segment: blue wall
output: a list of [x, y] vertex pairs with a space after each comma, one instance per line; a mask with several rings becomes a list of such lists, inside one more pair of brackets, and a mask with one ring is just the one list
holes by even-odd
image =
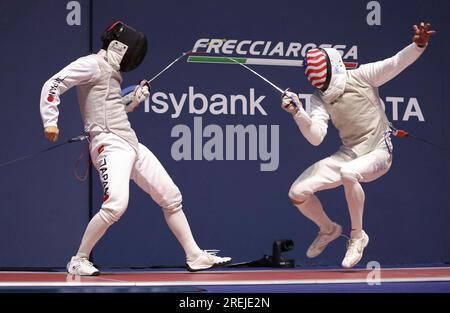
[[[0, 210], [0, 266], [50, 266], [63, 265], [80, 240], [82, 231], [89, 218], [87, 209], [88, 201], [87, 183], [77, 183], [72, 174], [73, 166], [82, 149], [82, 145], [73, 145], [0, 169], [0, 187], [1, 191]], [[83, 17], [82, 25], [77, 28], [68, 26], [66, 22], [66, 3], [59, 1], [0, 1], [0, 27], [3, 39], [0, 65], [1, 69], [1, 91], [3, 95], [1, 121], [2, 145], [0, 156], [2, 162], [50, 146], [43, 137], [42, 123], [39, 112], [39, 100], [42, 84], [63, 65], [70, 62], [81, 54], [87, 54], [89, 44], [87, 14]], [[74, 90], [65, 95], [60, 122], [62, 137], [68, 137], [81, 132], [81, 120]]]
[[[0, 1], [0, 27], [3, 31], [1, 67], [3, 106], [0, 125], [3, 136], [0, 162], [50, 146], [43, 137], [39, 109], [40, 90], [46, 79], [75, 58], [89, 53], [89, 34], [92, 30], [94, 52], [100, 48], [100, 34], [106, 26], [118, 18], [148, 34], [149, 50], [146, 60], [136, 71], [124, 75], [124, 87], [132, 85], [141, 78], [151, 77], [182, 52], [193, 48], [199, 38], [260, 41], [283, 42], [285, 48], [291, 43], [345, 45], [345, 54], [355, 46], [358, 54], [345, 60], [360, 64], [375, 61], [391, 56], [411, 42], [413, 24], [427, 19], [438, 32], [421, 58], [403, 73], [380, 89], [388, 117], [398, 126], [449, 149], [450, 136], [448, 94], [450, 64], [446, 53], [449, 49], [449, 2], [445, 0], [421, 1], [381, 1], [381, 25], [368, 26], [366, 0], [323, 1], [320, 14], [315, 14], [318, 5], [307, 1], [128, 1], [94, 1], [92, 29], [89, 24], [90, 1], [81, 1], [81, 25], [69, 26], [66, 21], [68, 1], [46, 1], [26, 2]], [[157, 155], [183, 193], [184, 209], [199, 245], [204, 248], [217, 248], [237, 261], [253, 260], [269, 253], [274, 239], [292, 238], [296, 248], [287, 254], [301, 264], [339, 264], [345, 252], [345, 239], [340, 239], [315, 261], [305, 259], [305, 250], [315, 236], [315, 226], [298, 213], [286, 196], [290, 185], [303, 170], [316, 161], [334, 152], [339, 146], [336, 130], [330, 125], [328, 134], [322, 146], [313, 147], [302, 137], [291, 117], [280, 109], [279, 95], [269, 86], [238, 65], [194, 63], [183, 60], [153, 82], [151, 100], [129, 116], [139, 139]], [[366, 186], [365, 228], [372, 239], [362, 262], [376, 260], [382, 263], [430, 263], [450, 261], [450, 156], [439, 149], [408, 139], [394, 139], [395, 150], [394, 163], [389, 174]], [[85, 145], [74, 144], [7, 167], [0, 168], [0, 266], [62, 266], [76, 250], [89, 217], [88, 182], [77, 182], [72, 173], [75, 162]], [[113, 226], [94, 251], [94, 261], [103, 266], [175, 265], [184, 263], [182, 251], [165, 224], [161, 209], [132, 183], [129, 211]], [[172, 130], [186, 124], [194, 135], [194, 118], [206, 127], [215, 124], [225, 132], [226, 125], [255, 125], [261, 140], [276, 152], [277, 145], [270, 147], [271, 134], [279, 146], [279, 165], [272, 171], [261, 171], [262, 160], [249, 160], [248, 150], [245, 160], [175, 160], [170, 150], [177, 139], [171, 136]], [[251, 88], [257, 97], [264, 96], [261, 106], [266, 114], [243, 114], [239, 104], [234, 115], [193, 114], [188, 112], [189, 88], [208, 97], [221, 94], [229, 100], [231, 95], [244, 95], [248, 101]], [[304, 94], [312, 93], [300, 67], [256, 65], [252, 67], [283, 87]], [[59, 125], [64, 139], [76, 135], [82, 128], [74, 89], [63, 95]], [[330, 216], [342, 224], [348, 233], [350, 228], [344, 193], [342, 187], [318, 194]], [[177, 102], [186, 94], [186, 104], [179, 117], [174, 117], [170, 94]], [[94, 171], [94, 212], [98, 210], [101, 200], [101, 187]], [[240, 55], [233, 53], [228, 56], [238, 57], [299, 60], [303, 57]], [[420, 121], [414, 114], [403, 120], [409, 104], [419, 106], [424, 119]], [[156, 113], [154, 109], [161, 109], [161, 99], [169, 104], [168, 112]], [[393, 110], [392, 97], [403, 98]], [[263, 137], [263, 127], [268, 127], [268, 140]], [[198, 109], [202, 103], [197, 99], [195, 104]]]

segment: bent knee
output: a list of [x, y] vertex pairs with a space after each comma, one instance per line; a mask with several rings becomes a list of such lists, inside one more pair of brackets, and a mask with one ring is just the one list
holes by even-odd
[[110, 196], [104, 196], [104, 201], [100, 211], [100, 215], [108, 224], [112, 224], [118, 221], [125, 212], [127, 208], [128, 204], [128, 196], [120, 195], [122, 196], [114, 196], [108, 195]]
[[303, 188], [299, 188], [299, 186], [293, 186], [289, 191], [288, 196], [293, 204], [295, 205], [299, 205], [305, 202], [310, 197], [313, 195], [313, 192], [307, 189]]
[[161, 206], [165, 214], [166, 213], [172, 214], [177, 212], [181, 210], [182, 208], [182, 203], [181, 201], [177, 201], [165, 206]]
[[297, 206], [302, 204], [307, 200], [297, 200], [297, 199], [290, 196], [289, 195], [292, 204], [295, 206]]
[[181, 193], [177, 187], [175, 186], [173, 189], [164, 196], [162, 201], [159, 204], [165, 213], [174, 213], [182, 209], [182, 197]]
[[361, 175], [357, 172], [351, 169], [345, 167], [341, 169], [340, 173], [343, 184], [350, 183], [354, 183], [358, 182], [362, 179]]
[[111, 225], [117, 222], [125, 212], [127, 208], [126, 207], [122, 208], [118, 208], [104, 207], [102, 206], [101, 210], [99, 212], [100, 217], [107, 223]]

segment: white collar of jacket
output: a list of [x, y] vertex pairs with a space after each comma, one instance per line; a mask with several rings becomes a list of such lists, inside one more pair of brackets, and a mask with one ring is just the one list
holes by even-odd
[[120, 69], [120, 64], [128, 48], [128, 46], [116, 40], [113, 40], [109, 45], [107, 50], [101, 49], [99, 53], [98, 54], [105, 58], [105, 59], [111, 66], [114, 70], [119, 71]]
[[322, 98], [326, 103], [330, 103], [334, 101], [341, 96], [344, 92], [345, 87], [347, 79], [346, 68], [344, 63], [340, 54], [336, 49], [330, 48], [323, 48], [327, 54], [331, 64], [331, 77], [330, 82], [328, 88], [324, 92], [320, 91], [319, 92]]

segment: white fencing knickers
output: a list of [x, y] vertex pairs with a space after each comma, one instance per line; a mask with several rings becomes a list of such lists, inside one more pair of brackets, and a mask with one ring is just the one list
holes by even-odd
[[165, 218], [170, 228], [183, 247], [187, 256], [199, 253], [199, 249], [193, 238], [186, 218], [182, 210], [182, 198], [181, 193], [159, 161], [151, 151], [143, 145], [139, 143], [139, 154], [135, 151], [129, 143], [120, 137], [110, 132], [102, 132], [93, 136], [90, 147], [92, 160], [99, 173], [101, 182], [103, 186], [103, 201], [100, 211], [93, 217], [86, 230], [77, 255], [83, 257], [88, 257], [93, 247], [106, 231], [111, 224], [118, 221], [128, 207], [130, 179], [134, 180], [137, 185], [151, 196], [154, 201], [163, 209]]
[[352, 229], [362, 230], [362, 218], [365, 195], [359, 182], [370, 182], [382, 176], [388, 172], [392, 163], [392, 146], [388, 137], [373, 151], [362, 156], [358, 157], [350, 150], [342, 148], [331, 156], [317, 162], [305, 170], [292, 185], [289, 192], [289, 196], [296, 207], [307, 217], [313, 221], [321, 228], [329, 228], [331, 221], [325, 213], [319, 200], [314, 194], [318, 191], [335, 188], [343, 184], [350, 214], [352, 222]]
[[164, 209], [180, 210], [182, 198], [181, 193], [159, 161], [150, 150], [140, 143], [138, 156], [130, 144], [120, 137], [112, 133], [103, 132], [95, 136], [91, 143], [91, 155], [94, 165], [99, 173], [104, 192], [103, 197], [103, 203], [100, 212], [102, 218], [110, 224], [117, 222], [127, 208], [129, 196], [129, 182], [132, 178], [137, 185], [150, 195], [156, 203]]

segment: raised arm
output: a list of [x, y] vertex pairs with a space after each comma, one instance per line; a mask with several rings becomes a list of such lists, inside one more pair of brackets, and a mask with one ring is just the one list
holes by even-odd
[[45, 137], [52, 141], [56, 141], [59, 135], [58, 122], [59, 111], [58, 106], [60, 103], [60, 96], [69, 89], [74, 86], [92, 82], [99, 78], [100, 74], [100, 69], [98, 64], [93, 58], [83, 57], [73, 62], [64, 68], [44, 83], [41, 93], [40, 102], [40, 111], [43, 124]]
[[414, 25], [413, 43], [403, 49], [394, 56], [381, 61], [362, 65], [362, 66], [355, 70], [355, 74], [358, 74], [371, 85], [375, 87], [378, 87], [389, 81], [398, 75], [406, 68], [417, 60], [423, 52], [428, 44], [430, 36], [436, 32], [429, 30], [430, 24], [421, 23], [419, 26]]

